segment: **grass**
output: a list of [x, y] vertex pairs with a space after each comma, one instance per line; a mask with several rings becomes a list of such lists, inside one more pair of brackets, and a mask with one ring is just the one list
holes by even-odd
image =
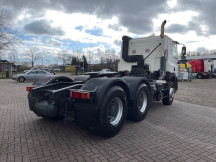
[[[6, 77], [6, 72], [4, 71], [5, 72], [0, 72], [0, 79], [12, 79], [12, 76], [16, 74], [15, 72], [12, 72], [12, 75], [10, 71], [9, 73], [9, 77]], [[19, 73], [23, 73], [21, 72], [17, 72], [17, 74]]]

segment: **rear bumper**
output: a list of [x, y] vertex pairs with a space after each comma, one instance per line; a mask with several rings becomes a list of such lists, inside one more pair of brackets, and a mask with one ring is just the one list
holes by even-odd
[[[70, 112], [74, 112], [75, 117], [75, 121], [82, 125], [86, 126], [89, 125], [96, 125], [96, 124], [98, 120], [98, 107], [96, 102], [78, 100], [74, 101], [70, 101], [68, 104], [68, 108], [67, 112], [69, 116]], [[58, 101], [49, 102], [44, 100], [45, 101], [38, 101], [36, 97], [31, 97], [31, 95], [28, 95], [28, 97], [29, 109], [39, 116], [48, 117], [56, 117], [59, 115], [65, 115], [65, 107], [64, 103], [58, 103]], [[61, 107], [58, 106], [61, 105]]]

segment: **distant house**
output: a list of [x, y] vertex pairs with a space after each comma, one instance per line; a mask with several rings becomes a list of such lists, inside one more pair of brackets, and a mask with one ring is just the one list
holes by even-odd
[[8, 68], [10, 64], [10, 62], [6, 60], [0, 60], [0, 71], [3, 72], [1, 71], [6, 71]]
[[5, 60], [0, 60], [0, 72], [5, 71], [17, 71], [17, 66], [13, 63], [8, 62], [10, 61]]

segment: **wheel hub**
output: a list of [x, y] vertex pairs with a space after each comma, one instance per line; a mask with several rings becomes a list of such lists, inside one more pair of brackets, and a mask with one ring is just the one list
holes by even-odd
[[174, 98], [174, 88], [170, 88], [169, 95], [169, 99], [171, 102]]
[[147, 96], [145, 92], [143, 91], [142, 91], [139, 96], [138, 102], [138, 106], [140, 110], [140, 112], [143, 112], [141, 113], [145, 112], [147, 105]]
[[123, 110], [123, 104], [120, 98], [119, 97], [115, 97], [117, 98], [112, 99], [109, 106], [108, 119], [110, 123], [110, 124], [115, 125], [117, 125], [121, 119], [122, 118]]

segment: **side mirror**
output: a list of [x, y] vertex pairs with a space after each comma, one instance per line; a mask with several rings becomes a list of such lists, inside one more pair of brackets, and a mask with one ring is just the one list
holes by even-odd
[[186, 55], [186, 47], [184, 45], [182, 48], [182, 54], [183, 56]]

